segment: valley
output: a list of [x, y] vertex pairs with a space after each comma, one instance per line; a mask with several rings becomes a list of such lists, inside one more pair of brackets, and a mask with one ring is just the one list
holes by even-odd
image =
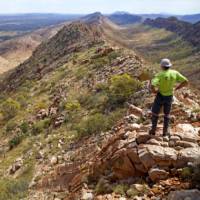
[[172, 60], [174, 64], [174, 68], [179, 70], [183, 73], [188, 76], [195, 88], [199, 88], [200, 73], [199, 75], [200, 53], [198, 47], [194, 46], [190, 43], [174, 33], [163, 28], [156, 28], [143, 24], [134, 25], [126, 27], [115, 27], [107, 24], [105, 30], [108, 37], [117, 44], [118, 43], [127, 48], [135, 51], [142, 57], [143, 57], [150, 67], [159, 70], [159, 63], [162, 58], [166, 57]]

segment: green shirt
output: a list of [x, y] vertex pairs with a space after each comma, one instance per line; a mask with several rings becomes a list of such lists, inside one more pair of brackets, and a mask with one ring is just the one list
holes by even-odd
[[173, 89], [176, 83], [181, 83], [188, 80], [187, 79], [186, 77], [185, 77], [177, 71], [175, 70], [167, 69], [169, 70], [164, 70], [159, 73], [156, 74], [152, 81], [152, 85], [156, 87], [158, 87], [160, 93], [164, 96], [168, 96], [173, 95]]

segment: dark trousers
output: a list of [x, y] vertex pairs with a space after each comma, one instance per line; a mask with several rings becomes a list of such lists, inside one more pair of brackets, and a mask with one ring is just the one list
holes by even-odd
[[159, 93], [157, 94], [152, 107], [152, 131], [155, 132], [156, 130], [157, 125], [158, 121], [159, 114], [162, 107], [163, 107], [164, 115], [164, 121], [163, 132], [166, 132], [168, 130], [170, 119], [170, 113], [172, 105], [173, 97], [174, 96], [164, 96]]

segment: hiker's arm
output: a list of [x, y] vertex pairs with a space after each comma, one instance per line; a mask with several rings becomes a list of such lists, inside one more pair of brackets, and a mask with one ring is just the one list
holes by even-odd
[[158, 89], [157, 89], [159, 85], [160, 79], [159, 78], [159, 74], [155, 74], [157, 75], [151, 80], [150, 84], [152, 93], [156, 93], [154, 94], [158, 93]]
[[176, 76], [176, 80], [179, 84], [180, 83], [175, 89], [176, 90], [178, 90], [188, 85], [188, 79], [184, 76], [178, 72], [177, 72]]
[[187, 80], [183, 82], [178, 85], [175, 89], [176, 90], [178, 90], [188, 85], [188, 80]]
[[152, 93], [156, 93], [154, 94], [158, 93], [158, 91], [156, 87], [151, 84], [151, 89]]

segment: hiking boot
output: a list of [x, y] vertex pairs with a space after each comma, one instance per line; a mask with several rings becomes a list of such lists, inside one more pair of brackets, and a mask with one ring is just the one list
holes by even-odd
[[166, 136], [170, 137], [170, 132], [167, 128], [167, 130], [163, 130], [163, 137], [167, 137]]
[[152, 119], [152, 126], [150, 131], [149, 132], [150, 135], [155, 135], [158, 121], [158, 116], [154, 116], [153, 114]]

